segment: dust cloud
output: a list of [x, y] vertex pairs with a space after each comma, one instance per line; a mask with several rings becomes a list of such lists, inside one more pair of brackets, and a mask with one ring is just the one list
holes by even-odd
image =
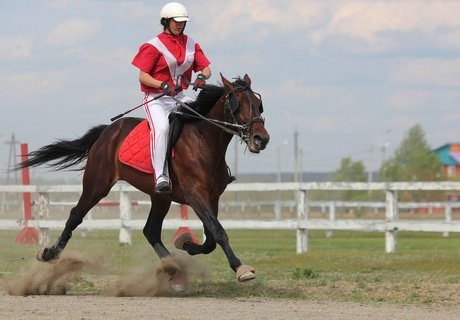
[[[198, 265], [193, 258], [186, 254], [179, 253], [161, 260], [157, 264], [150, 267], [143, 267], [133, 268], [123, 272], [113, 284], [109, 284], [109, 289], [101, 290], [99, 294], [104, 295], [130, 297], [176, 296], [189, 289], [189, 279], [191, 275], [200, 278], [207, 278], [209, 274], [209, 269], [202, 265]], [[103, 277], [102, 273], [108, 273], [109, 262], [100, 257], [90, 257], [71, 251], [62, 252], [61, 257], [53, 263], [47, 263], [37, 262], [28, 269], [12, 277], [7, 282], [7, 290], [10, 295], [17, 296], [42, 295], [63, 295], [67, 294], [72, 284], [81, 278], [83, 272], [98, 273]]]
[[196, 265], [190, 256], [183, 254], [177, 254], [167, 258], [160, 260], [159, 263], [151, 268], [140, 268], [130, 270], [123, 275], [119, 277], [113, 294], [117, 296], [129, 297], [140, 296], [146, 297], [153, 296], [175, 296], [187, 290], [189, 286], [189, 278], [191, 274], [198, 275], [205, 278], [205, 273], [198, 274]]
[[44, 263], [38, 262], [32, 266], [29, 270], [24, 271], [7, 282], [8, 290], [8, 294], [16, 296], [43, 295], [62, 295], [66, 294], [70, 287], [72, 281], [75, 281], [83, 270], [100, 270], [104, 268], [105, 264], [103, 260], [96, 258], [89, 258], [75, 252], [70, 251], [62, 254], [60, 258], [53, 263]]

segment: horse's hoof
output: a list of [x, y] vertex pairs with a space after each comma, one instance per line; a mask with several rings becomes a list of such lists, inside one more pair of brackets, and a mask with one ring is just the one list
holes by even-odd
[[246, 282], [255, 279], [256, 277], [254, 268], [248, 265], [242, 265], [237, 268], [236, 273], [237, 280], [240, 282]]
[[42, 248], [37, 252], [36, 257], [36, 259], [41, 262], [47, 262], [43, 257], [45, 249], [46, 248]]
[[183, 284], [175, 284], [171, 282], [170, 285], [173, 292], [177, 293], [181, 293], [185, 291], [185, 285]]
[[57, 251], [52, 251], [52, 249], [46, 248], [42, 248], [37, 252], [36, 257], [36, 259], [41, 262], [50, 263], [52, 263], [56, 261], [59, 257], [59, 252]]
[[49, 249], [45, 248], [41, 248], [37, 253], [37, 260], [41, 262], [49, 262], [55, 259], [51, 258], [49, 253]]
[[183, 247], [185, 243], [189, 242], [193, 242], [193, 239], [190, 233], [189, 232], [185, 232], [181, 234], [174, 240], [174, 247], [180, 250], [184, 250]]
[[179, 272], [175, 272], [177, 273], [169, 280], [170, 286], [173, 292], [177, 293], [181, 293], [185, 291], [186, 289], [186, 280], [184, 276]]

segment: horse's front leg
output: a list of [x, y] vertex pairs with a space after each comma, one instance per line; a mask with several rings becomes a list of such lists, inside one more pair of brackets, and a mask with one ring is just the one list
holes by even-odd
[[[218, 206], [217, 200], [214, 204], [201, 200], [197, 196], [193, 199], [199, 199], [198, 201], [192, 201], [189, 203], [203, 223], [205, 229], [212, 238], [208, 241], [218, 243], [222, 248], [226, 256], [232, 270], [236, 272], [237, 280], [243, 282], [255, 279], [255, 271], [252, 267], [242, 264], [239, 258], [237, 258], [230, 245], [228, 235], [217, 218]], [[192, 248], [194, 246], [189, 244]], [[184, 244], [184, 250], [186, 247]]]
[[150, 211], [148, 218], [143, 230], [143, 234], [151, 245], [158, 256], [162, 259], [170, 256], [170, 252], [166, 248], [162, 242], [161, 236], [162, 226], [165, 217], [171, 205], [171, 201], [165, 200], [155, 199], [151, 198], [152, 205]]
[[186, 271], [176, 261], [172, 259], [170, 253], [163, 243], [161, 237], [162, 225], [165, 217], [170, 207], [171, 201], [169, 200], [155, 199], [151, 198], [152, 206], [145, 226], [143, 230], [144, 235], [153, 248], [155, 252], [160, 258], [161, 262], [157, 270], [157, 275], [164, 272], [169, 275], [171, 289], [177, 292], [185, 291], [187, 279]]

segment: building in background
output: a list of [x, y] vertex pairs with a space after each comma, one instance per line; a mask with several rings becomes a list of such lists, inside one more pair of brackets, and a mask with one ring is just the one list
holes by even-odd
[[444, 168], [444, 171], [447, 177], [453, 177], [460, 176], [460, 143], [450, 143], [442, 146], [434, 150]]

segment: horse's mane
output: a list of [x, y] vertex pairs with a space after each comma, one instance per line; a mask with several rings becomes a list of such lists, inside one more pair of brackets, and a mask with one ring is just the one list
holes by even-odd
[[242, 79], [239, 77], [237, 77], [233, 83], [232, 83], [234, 87], [238, 87], [249, 88], [248, 84]]
[[[188, 103], [189, 106], [200, 114], [202, 115], [206, 115], [220, 98], [224, 95], [225, 91], [224, 86], [210, 85], [208, 84], [201, 90], [196, 100], [192, 102]], [[246, 87], [247, 83], [239, 77], [232, 83], [236, 87]], [[191, 113], [187, 110], [182, 110], [186, 116]]]
[[196, 111], [202, 115], [206, 115], [215, 104], [217, 100], [221, 98], [224, 93], [224, 88], [220, 86], [212, 85], [206, 85], [200, 92], [196, 100], [188, 104], [192, 109]]

